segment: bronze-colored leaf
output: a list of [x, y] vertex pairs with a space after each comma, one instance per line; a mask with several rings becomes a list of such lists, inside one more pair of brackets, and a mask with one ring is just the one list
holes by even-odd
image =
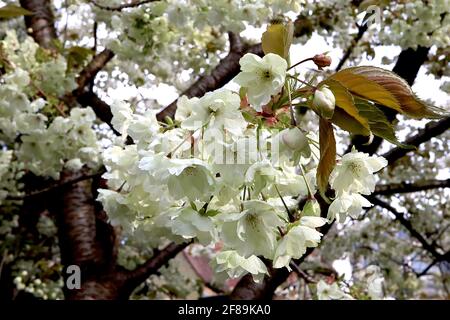
[[354, 95], [380, 104], [393, 109], [401, 113], [414, 118], [441, 118], [446, 114], [445, 110], [432, 106], [428, 106], [416, 96], [406, 81], [391, 71], [376, 67], [368, 66], [352, 67], [338, 72], [330, 78], [338, 81]]
[[356, 68], [349, 68], [340, 71], [333, 75], [329, 78], [337, 81], [346, 88], [351, 93], [356, 96], [364, 98], [378, 103], [384, 105], [397, 111], [402, 112], [401, 106], [393, 94], [387, 90], [379, 84], [365, 77], [354, 72]]
[[317, 184], [320, 192], [324, 194], [327, 188], [330, 175], [332, 171], [336, 164], [336, 144], [333, 127], [332, 123], [326, 120], [327, 119], [320, 118], [319, 123], [319, 135], [320, 155], [320, 159], [319, 164], [317, 170]]
[[274, 23], [267, 26], [267, 30], [263, 33], [262, 38], [262, 47], [264, 54], [273, 53], [277, 54], [286, 59], [288, 58], [290, 46], [291, 46], [293, 35], [293, 25], [291, 21], [286, 24], [278, 23]]
[[[355, 105], [353, 97], [347, 89], [339, 82], [332, 79], [328, 79], [322, 83], [328, 86], [333, 93], [335, 97], [336, 101], [336, 106], [343, 110], [334, 111], [338, 114], [333, 115], [332, 122], [338, 124], [340, 127], [345, 126], [344, 129], [352, 133], [358, 134], [369, 135], [370, 131], [368, 120], [360, 115], [358, 110]], [[345, 122], [338, 118], [340, 116], [345, 118]], [[360, 125], [354, 123], [356, 122]]]
[[441, 118], [445, 112], [444, 110], [433, 106], [428, 106], [416, 96], [407, 82], [402, 78], [390, 71], [376, 67], [358, 67], [350, 68], [353, 73], [363, 76], [370, 80], [380, 85], [392, 94], [400, 104], [401, 112], [413, 118]]

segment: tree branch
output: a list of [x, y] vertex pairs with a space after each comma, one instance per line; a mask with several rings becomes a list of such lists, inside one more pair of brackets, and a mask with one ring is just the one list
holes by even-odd
[[81, 175], [77, 177], [72, 180], [69, 180], [54, 184], [48, 187], [39, 190], [33, 191], [24, 195], [18, 196], [9, 196], [5, 199], [8, 200], [16, 200], [18, 201], [42, 195], [49, 192], [66, 187], [84, 180], [88, 180], [97, 177], [101, 176], [105, 172], [104, 169], [100, 171], [92, 174], [82, 175]]
[[[427, 123], [424, 129], [419, 130], [419, 133], [405, 140], [405, 144], [412, 145], [418, 147], [423, 143], [428, 141], [432, 138], [437, 136], [443, 133], [450, 128], [450, 117], [447, 117], [439, 121], [434, 121]], [[390, 166], [396, 161], [404, 156], [413, 150], [396, 147], [385, 153], [383, 157], [387, 159]]]
[[114, 57], [114, 52], [108, 49], [104, 49], [103, 51], [95, 55], [89, 63], [80, 73], [77, 79], [78, 87], [71, 93], [75, 96], [79, 96], [81, 94], [85, 87], [89, 85], [95, 78], [98, 72], [103, 69], [106, 64]]
[[77, 79], [78, 87], [74, 90], [61, 98], [67, 105], [72, 106], [75, 104], [75, 100], [83, 106], [85, 107], [90, 106], [100, 120], [106, 123], [116, 135], [121, 135], [112, 127], [111, 121], [113, 116], [109, 105], [101, 99], [92, 90], [92, 84], [98, 72], [103, 69], [106, 64], [114, 57], [114, 53], [110, 49], [105, 49], [100, 53], [95, 55], [89, 63], [80, 73]]
[[127, 8], [137, 7], [144, 4], [156, 1], [158, 0], [145, 0], [137, 1], [135, 0], [129, 3], [126, 3], [118, 6], [112, 7], [114, 6], [108, 6], [99, 4], [94, 0], [92, 0], [92, 4], [97, 7], [104, 10], [113, 11], [120, 11]]
[[396, 184], [380, 185], [376, 186], [375, 191], [372, 195], [390, 195], [400, 193], [409, 193], [427, 190], [441, 188], [450, 188], [450, 179], [445, 180], [428, 180], [420, 182], [412, 183], [400, 183]]
[[146, 280], [149, 276], [156, 273], [160, 268], [166, 264], [180, 252], [192, 243], [190, 241], [185, 243], [177, 244], [172, 242], [160, 251], [156, 250], [153, 256], [140, 266], [133, 270], [124, 272], [125, 279], [124, 284], [122, 289], [124, 294], [127, 296], [141, 283]]
[[389, 204], [385, 202], [374, 196], [367, 196], [368, 200], [370, 201], [375, 205], [377, 205], [391, 212], [395, 216], [397, 221], [398, 221], [407, 229], [411, 236], [417, 239], [425, 250], [431, 254], [436, 260], [441, 261], [446, 260], [444, 261], [450, 262], [450, 258], [448, 255], [437, 252], [436, 248], [425, 239], [412, 225], [410, 221], [405, 218], [403, 214], [399, 212]]
[[338, 66], [336, 67], [336, 71], [338, 71], [342, 68], [345, 63], [349, 58], [353, 51], [356, 46], [361, 39], [368, 28], [368, 24], [366, 22], [366, 24], [359, 26], [358, 27], [358, 33], [357, 33], [352, 41], [351, 45], [348, 47], [343, 56], [339, 62]]
[[98, 97], [98, 95], [91, 91], [87, 91], [78, 96], [77, 100], [81, 105], [85, 107], [90, 106], [98, 118], [109, 126], [114, 133], [119, 136], [122, 135], [112, 126], [111, 122], [113, 117], [110, 106], [108, 104]]

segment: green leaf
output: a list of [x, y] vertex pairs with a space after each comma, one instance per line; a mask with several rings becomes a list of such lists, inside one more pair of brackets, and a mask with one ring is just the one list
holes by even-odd
[[370, 135], [369, 125], [368, 120], [360, 115], [358, 110], [355, 105], [353, 97], [347, 89], [339, 82], [332, 79], [328, 79], [323, 82], [323, 84], [327, 85], [334, 95], [336, 100], [336, 106], [339, 107], [335, 109], [335, 113], [332, 118], [332, 122], [335, 123], [345, 130], [357, 134], [366, 135], [366, 136]]
[[355, 99], [355, 104], [361, 114], [369, 120], [369, 125], [371, 130], [373, 134], [382, 138], [400, 147], [408, 149], [414, 149], [415, 147], [410, 145], [402, 144], [397, 138], [393, 127], [390, 121], [388, 120], [383, 112], [373, 104], [369, 103], [366, 101], [359, 99]]
[[342, 129], [350, 133], [355, 134], [367, 136], [371, 135], [370, 134], [370, 130], [365, 127], [358, 121], [347, 113], [342, 109], [336, 106], [334, 111], [333, 116], [330, 121]]
[[34, 13], [19, 6], [17, 6], [12, 4], [8, 4], [0, 9], [0, 18], [5, 19], [10, 19], [15, 18], [26, 15], [31, 15]]
[[289, 50], [292, 42], [293, 36], [293, 25], [291, 21], [286, 24], [276, 23], [268, 25], [266, 30], [262, 36], [262, 47], [264, 54], [274, 53], [279, 55], [287, 60], [289, 54]]
[[336, 164], [336, 144], [333, 127], [331, 122], [327, 121], [326, 119], [320, 118], [319, 123], [319, 135], [320, 155], [320, 159], [319, 164], [317, 168], [317, 176], [316, 174], [318, 188], [321, 193], [324, 194], [326, 190], [328, 185], [329, 177], [332, 171]]
[[204, 214], [207, 216], [212, 217], [220, 213], [222, 211], [220, 211], [216, 209], [211, 209], [213, 210], [209, 210]]

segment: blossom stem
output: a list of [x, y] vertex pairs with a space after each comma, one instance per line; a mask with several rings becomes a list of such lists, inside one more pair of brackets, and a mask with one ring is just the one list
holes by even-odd
[[276, 184], [274, 184], [275, 189], [283, 204], [289, 217], [290, 221], [295, 221], [294, 217], [290, 211], [281, 194]]
[[299, 165], [301, 166], [299, 166], [304, 180], [307, 187], [308, 192], [308, 196], [310, 199], [314, 198], [311, 187], [310, 186], [305, 174], [305, 171], [302, 164]]
[[297, 77], [291, 75], [287, 75], [287, 77], [294, 79], [314, 89], [315, 90], [318, 88], [314, 86], [307, 82], [302, 80]]
[[307, 137], [307, 139], [318, 147], [320, 147], [320, 146], [319, 142], [311, 138]]
[[[166, 157], [170, 157], [171, 155], [172, 154], [178, 150], [187, 140], [191, 138], [196, 131], [200, 129], [200, 128], [198, 128], [196, 129], [184, 139], [172, 150], [166, 154]], [[200, 127], [202, 128], [204, 127]]]
[[262, 192], [260, 193], [263, 200], [264, 201], [268, 200], [267, 199], [267, 198]]
[[313, 57], [309, 57], [311, 58], [307, 58], [298, 62], [291, 66], [286, 70], [288, 70], [292, 69], [301, 64], [308, 61], [312, 61], [313, 59]]
[[285, 87], [286, 87], [288, 95], [289, 102], [289, 106], [291, 119], [291, 126], [295, 127], [297, 126], [297, 122], [296, 122], [294, 109], [292, 103], [291, 91], [289, 83], [289, 81], [286, 81]]

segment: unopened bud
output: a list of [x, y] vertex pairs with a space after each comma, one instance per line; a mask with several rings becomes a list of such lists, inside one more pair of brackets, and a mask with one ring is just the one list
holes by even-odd
[[293, 128], [287, 129], [283, 132], [282, 136], [282, 140], [285, 145], [289, 148], [293, 150], [300, 150], [307, 146], [307, 139], [305, 135], [299, 128], [295, 127]]
[[333, 93], [327, 86], [323, 86], [315, 91], [313, 101], [313, 105], [319, 112], [322, 117], [326, 119], [331, 119], [333, 115], [335, 107], [335, 97]]
[[320, 68], [323, 68], [331, 65], [332, 60], [331, 57], [328, 56], [324, 54], [318, 54], [314, 56], [312, 61]]

